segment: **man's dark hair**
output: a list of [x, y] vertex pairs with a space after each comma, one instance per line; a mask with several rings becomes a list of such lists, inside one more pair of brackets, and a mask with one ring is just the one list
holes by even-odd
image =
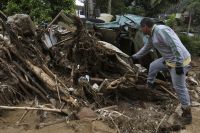
[[152, 19], [148, 18], [143, 18], [140, 23], [140, 26], [143, 27], [146, 25], [147, 26], [150, 28], [153, 27], [154, 23]]

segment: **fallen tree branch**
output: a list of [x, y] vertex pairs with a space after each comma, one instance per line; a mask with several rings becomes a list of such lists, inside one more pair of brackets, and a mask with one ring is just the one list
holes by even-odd
[[123, 65], [125, 69], [128, 69], [125, 71], [129, 71], [135, 73], [137, 72], [128, 64], [123, 60], [116, 54], [116, 58], [118, 59], [119, 63]]
[[[50, 78], [55, 78], [56, 76], [47, 66], [43, 65], [42, 64], [42, 69], [50, 76], [52, 77]], [[68, 90], [68, 87], [62, 82], [64, 81], [62, 81], [57, 77], [56, 79], [64, 88]]]
[[113, 90], [118, 88], [120, 84], [126, 80], [126, 78], [124, 77], [122, 77], [118, 79], [111, 82], [106, 89], [107, 90]]
[[35, 81], [31, 76], [31, 75], [26, 72], [17, 62], [13, 61], [13, 62], [17, 68], [21, 71], [30, 79], [33, 84], [37, 86], [40, 90], [41, 91], [46, 95], [48, 95], [48, 93], [41, 87], [43, 86], [41, 86], [36, 82]]
[[167, 86], [170, 85], [166, 82], [159, 79], [156, 79], [155, 82], [156, 84], [164, 86]]
[[42, 98], [46, 101], [48, 101], [47, 97], [37, 88], [28, 83], [20, 76], [12, 69], [11, 70], [15, 75], [21, 82], [21, 83], [29, 88], [35, 92]]
[[121, 116], [123, 116], [123, 117], [128, 119], [129, 120], [133, 119], [129, 117], [130, 116], [124, 115], [124, 114], [117, 111], [104, 109], [99, 109], [94, 112], [96, 112], [100, 113], [100, 116], [104, 117], [108, 116], [111, 117], [109, 116], [117, 118]]
[[[55, 44], [56, 45], [58, 45], [62, 43], [73, 39], [72, 37], [70, 38], [68, 38], [61, 41]], [[66, 46], [66, 45], [65, 44], [65, 46]]]
[[23, 84], [20, 83], [18, 84], [22, 91], [24, 91], [25, 94], [30, 98], [32, 95], [25, 89], [27, 88], [24, 88]]
[[46, 101], [48, 101], [47, 97], [39, 90], [37, 90], [39, 89], [35, 87], [28, 83], [21, 77], [17, 75], [17, 76], [23, 84], [35, 92]]
[[170, 116], [167, 121], [169, 124], [173, 125], [176, 120], [178, 115], [181, 116], [181, 111], [182, 113], [181, 108], [181, 104], [178, 104], [175, 110]]
[[[11, 74], [11, 75], [21, 82], [21, 83], [29, 88], [33, 91], [35, 92], [42, 98], [46, 101], [48, 101], [48, 100], [44, 94], [37, 88], [33, 86], [24, 80], [14, 69], [8, 66], [6, 67], [8, 67]], [[6, 66], [6, 64], [4, 60], [0, 58], [0, 59]]]
[[66, 110], [64, 109], [60, 110], [62, 109], [58, 109], [54, 108], [55, 109], [42, 107], [41, 108], [37, 107], [23, 107], [9, 106], [0, 106], [0, 109], [13, 110], [37, 110], [46, 111], [59, 113], [63, 113], [68, 114]]
[[98, 109], [93, 112], [97, 112], [101, 110], [106, 110], [115, 108], [119, 108], [118, 107], [117, 105], [112, 105], [114, 106], [110, 106]]
[[160, 86], [161, 88], [173, 97], [178, 100], [177, 96], [176, 96], [171, 92], [169, 90], [162, 86]]
[[116, 124], [111, 116], [109, 116], [109, 117], [116, 128], [117, 129], [117, 133], [121, 133], [119, 128], [117, 124]]
[[[19, 125], [24, 118], [28, 113], [30, 110], [26, 110], [20, 118], [16, 123], [16, 125]], [[30, 106], [31, 108], [34, 104], [34, 103], [33, 101], [32, 104]]]
[[156, 128], [156, 133], [158, 133], [159, 129], [161, 125], [164, 121], [166, 118], [167, 116], [166, 113]]
[[[28, 60], [24, 60], [21, 56], [21, 55], [17, 53], [15, 49], [11, 48], [9, 50], [22, 62], [26, 65], [27, 69], [29, 69], [37, 78], [43, 82], [48, 89], [52, 91], [57, 92], [56, 85], [57, 87], [57, 85], [54, 78], [55, 78], [55, 76], [53, 77], [49, 76], [44, 70], [33, 64]], [[59, 79], [59, 83], [60, 82], [62, 86], [60, 86], [58, 87], [60, 91], [61, 91], [63, 95], [65, 95], [64, 101], [67, 102], [67, 101], [74, 105], [76, 108], [78, 105], [78, 104], [75, 99], [71, 96], [70, 95], [68, 92], [67, 88]], [[50, 70], [49, 69], [49, 73], [52, 73]], [[47, 66], [45, 70], [47, 70], [48, 72]], [[53, 75], [55, 74], [51, 74]], [[67, 99], [69, 100], [66, 100]]]

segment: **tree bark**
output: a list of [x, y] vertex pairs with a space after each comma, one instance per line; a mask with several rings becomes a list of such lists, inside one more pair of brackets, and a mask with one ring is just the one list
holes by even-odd
[[112, 0], [108, 0], [108, 14], [111, 14], [111, 6]]

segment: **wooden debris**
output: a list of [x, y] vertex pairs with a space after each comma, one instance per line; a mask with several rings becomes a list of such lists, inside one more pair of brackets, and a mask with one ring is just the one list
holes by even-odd
[[123, 77], [121, 78], [120, 78], [116, 80], [115, 80], [108, 85], [107, 89], [114, 90], [112, 89], [117, 89], [121, 83], [125, 81], [126, 79], [127, 78]]
[[156, 128], [156, 133], [158, 133], [160, 127], [166, 118], [167, 116], [166, 113]]
[[177, 106], [173, 114], [172, 113], [167, 121], [169, 124], [173, 125], [174, 123], [175, 122], [176, 122], [178, 116], [181, 116], [181, 105], [180, 104], [178, 105]]
[[161, 88], [169, 94], [174, 98], [178, 100], [177, 96], [176, 96], [171, 92], [164, 87], [162, 86], [160, 86]]
[[[16, 125], [19, 125], [28, 113], [30, 110], [26, 110], [23, 114], [19, 119], [18, 121], [17, 119]], [[32, 104], [30, 106], [31, 108], [34, 104], [34, 103], [33, 101]]]
[[106, 110], [115, 108], [119, 108], [118, 107], [117, 105], [112, 105], [114, 106], [110, 106], [102, 108], [95, 110], [95, 112], [98, 112], [100, 110]]
[[41, 86], [36, 82], [35, 81], [31, 76], [31, 75], [26, 72], [17, 62], [13, 61], [13, 62], [16, 66], [17, 68], [18, 66], [19, 70], [21, 70], [29, 79], [29, 81], [30, 79], [32, 83], [37, 86], [40, 90], [41, 91], [46, 95], [48, 95], [46, 91], [41, 87], [43, 86]]
[[60, 17], [61, 17], [65, 20], [64, 21], [70, 24], [72, 24], [73, 23], [71, 19], [65, 15], [64, 11], [62, 9], [58, 14], [47, 27], [48, 28], [50, 28], [55, 21]]
[[63, 109], [56, 109], [55, 107], [55, 109], [43, 107], [39, 108], [40, 107], [23, 107], [9, 106], [0, 106], [0, 109], [13, 110], [36, 110], [47, 111], [52, 112], [63, 113], [68, 114], [69, 112], [67, 110]]

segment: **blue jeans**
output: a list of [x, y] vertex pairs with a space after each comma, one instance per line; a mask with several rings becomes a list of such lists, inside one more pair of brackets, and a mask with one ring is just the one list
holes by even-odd
[[156, 77], [158, 72], [166, 70], [169, 70], [171, 77], [173, 86], [178, 96], [180, 102], [183, 108], [190, 106], [190, 98], [187, 87], [186, 86], [186, 73], [188, 72], [189, 68], [189, 66], [185, 66], [184, 69], [184, 74], [178, 75], [177, 76], [175, 68], [167, 68], [167, 67], [163, 62], [165, 61], [164, 58], [160, 58], [154, 61], [150, 64], [149, 71], [148, 75], [147, 82], [154, 83]]

